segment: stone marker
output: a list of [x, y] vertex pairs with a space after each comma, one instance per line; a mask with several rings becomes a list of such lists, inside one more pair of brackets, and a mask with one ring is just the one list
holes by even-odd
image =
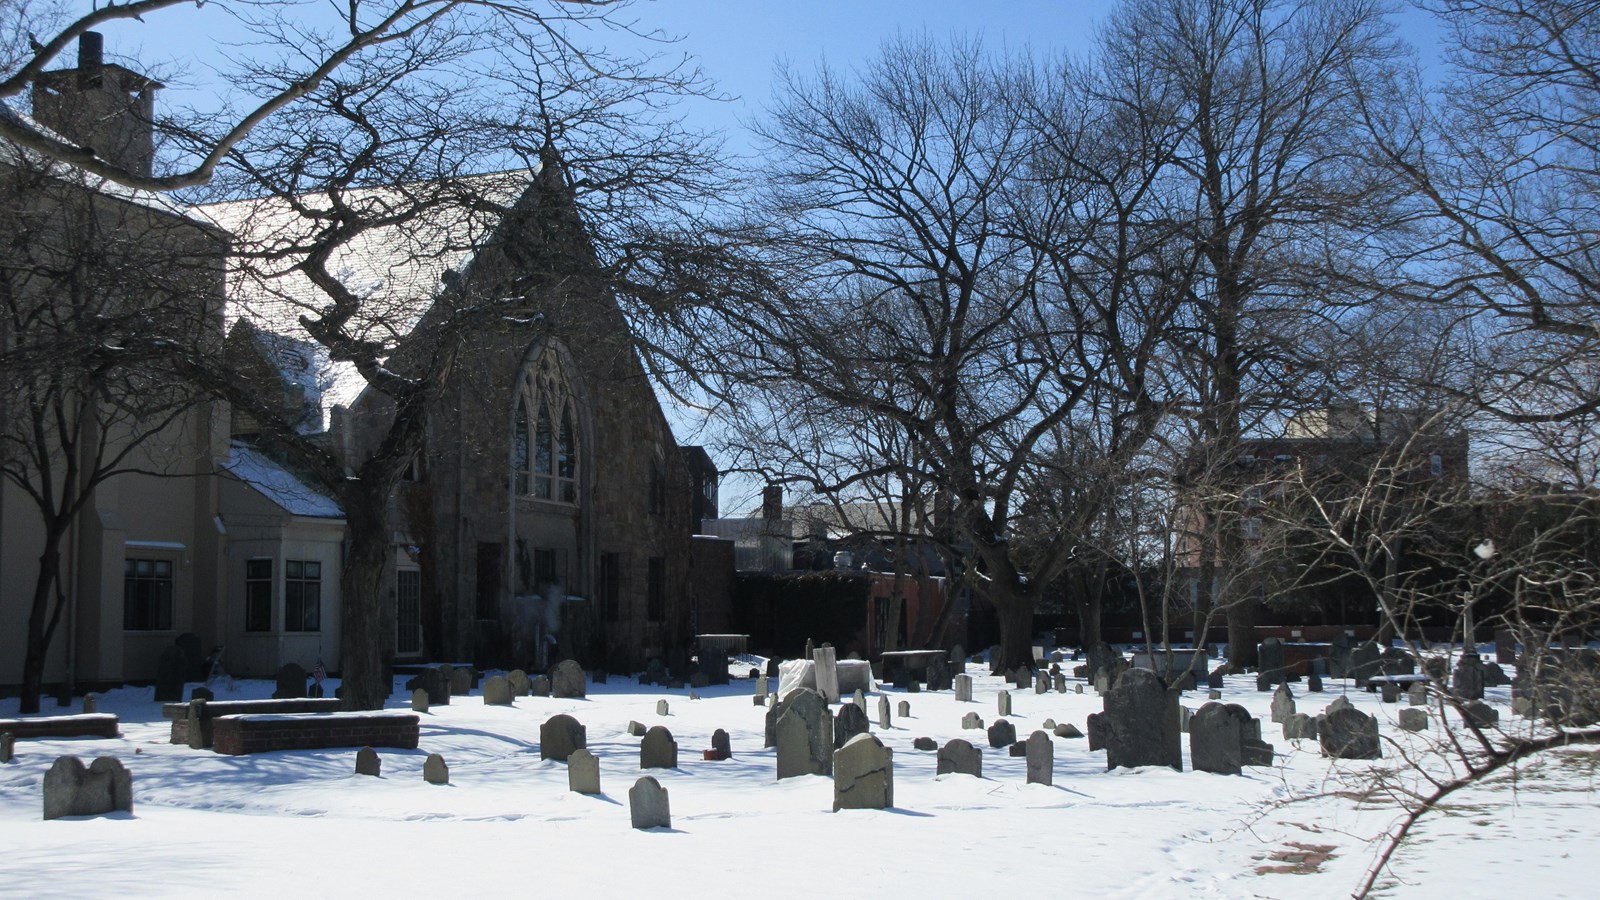
[[1215, 701], [1220, 701], [1223, 696], [1223, 691], [1215, 689], [1210, 689], [1208, 692], [1208, 700]]
[[627, 727], [627, 733], [631, 736], [642, 737], [648, 729], [639, 722], [635, 720], [630, 720]]
[[[275, 692], [271, 695], [273, 699], [287, 699], [304, 698], [306, 694], [306, 684], [307, 676], [304, 668], [294, 662], [290, 662], [281, 667], [277, 672]], [[168, 698], [172, 700], [180, 699], [181, 689], [180, 685], [180, 695]]]
[[1283, 723], [1283, 737], [1287, 740], [1314, 740], [1318, 738], [1318, 719], [1303, 713], [1294, 713], [1286, 718]]
[[364, 746], [357, 752], [354, 772], [358, 775], [364, 775], [378, 777], [381, 772], [381, 759], [375, 750], [369, 746]]
[[890, 705], [888, 697], [879, 695], [877, 703], [877, 709], [878, 727], [883, 730], [889, 730], [892, 726], [892, 721], [890, 711]]
[[408, 680], [405, 685], [406, 689], [415, 691], [420, 690], [424, 692], [429, 705], [449, 705], [451, 696], [449, 675], [442, 666], [429, 666], [416, 676]]
[[1063, 693], [1067, 692], [1066, 677], [1063, 673], [1058, 672], [1053, 674], [1052, 678], [1053, 688], [1057, 693]]
[[1499, 718], [1497, 710], [1480, 700], [1476, 700], [1462, 706], [1463, 719], [1470, 725], [1475, 725], [1480, 728], [1497, 727]]
[[817, 691], [828, 704], [839, 703], [841, 699], [835, 647], [822, 647], [814, 650], [812, 656], [815, 667], [814, 672], [817, 684]]
[[1354, 709], [1353, 705], [1346, 696], [1341, 695], [1329, 704], [1324, 710], [1323, 715], [1329, 715], [1336, 711], [1343, 709]]
[[[181, 702], [183, 688], [189, 669], [188, 656], [181, 647], [174, 644], [165, 649], [160, 655], [158, 659], [154, 698], [156, 702]], [[300, 692], [297, 696], [303, 696], [304, 684], [303, 678], [299, 687]]]
[[1410, 652], [1398, 647], [1391, 646], [1383, 651], [1380, 657], [1379, 669], [1382, 674], [1393, 675], [1409, 675], [1416, 674], [1416, 661]]
[[938, 748], [937, 743], [930, 737], [923, 736], [913, 739], [913, 748], [920, 751], [936, 751]]
[[1380, 683], [1379, 687], [1380, 699], [1382, 703], [1397, 703], [1400, 697], [1401, 689], [1398, 683], [1390, 681]]
[[1010, 745], [1007, 749], [1008, 756], [1015, 758], [1025, 758], [1026, 754], [1026, 741], [1019, 741]]
[[97, 695], [93, 693], [89, 693], [84, 696], [82, 703], [82, 714], [95, 714], [97, 711]]
[[964, 739], [956, 738], [946, 743], [938, 752], [936, 763], [936, 775], [951, 774], [963, 774], [982, 778], [982, 751]]
[[1080, 695], [1084, 693], [1084, 685], [1080, 683], [1074, 685], [1074, 693]]
[[1272, 747], [1257, 738], [1258, 726], [1245, 708], [1239, 705], [1207, 702], [1194, 716], [1190, 724], [1191, 762], [1196, 771], [1228, 775], [1241, 774], [1243, 765], [1272, 765]]
[[1165, 765], [1181, 772], [1183, 766], [1176, 693], [1169, 693], [1156, 673], [1146, 669], [1130, 668], [1121, 673], [1114, 688], [1105, 696], [1103, 717], [1104, 741], [1107, 752], [1107, 768]]
[[642, 776], [629, 791], [630, 814], [632, 827], [636, 829], [647, 829], [659, 827], [670, 828], [671, 823], [668, 792], [653, 776]]
[[429, 694], [425, 689], [417, 688], [412, 692], [411, 707], [413, 712], [425, 713], [429, 711]]
[[979, 715], [974, 712], [967, 712], [962, 719], [962, 729], [982, 729], [984, 726], [983, 721]]
[[1042, 694], [1047, 693], [1050, 689], [1050, 676], [1046, 673], [1040, 673], [1035, 677], [1034, 688], [1035, 694]]
[[557, 714], [546, 720], [540, 727], [540, 759], [547, 760], [566, 761], [574, 750], [586, 747], [586, 727], [573, 717], [566, 714]]
[[1399, 719], [1399, 724], [1402, 729], [1409, 732], [1419, 732], [1427, 729], [1429, 720], [1428, 712], [1425, 708], [1409, 707], [1400, 710]]
[[512, 684], [509, 679], [503, 676], [496, 675], [484, 680], [482, 694], [484, 705], [497, 705], [510, 706], [514, 704], [514, 694]]
[[1483, 683], [1485, 687], [1500, 687], [1509, 685], [1511, 680], [1502, 667], [1497, 663], [1490, 663], [1483, 666]]
[[14, 757], [15, 739], [14, 733], [4, 732], [0, 734], [0, 764], [11, 762]]
[[832, 732], [834, 720], [820, 694], [802, 687], [774, 706], [778, 779], [808, 774], [826, 775], [831, 773], [834, 745]]
[[987, 729], [987, 736], [991, 747], [996, 748], [1008, 747], [1017, 742], [1015, 726], [1003, 718], [998, 720]]
[[1054, 750], [1052, 741], [1044, 730], [1033, 731], [1025, 743], [1026, 773], [1026, 783], [1034, 784], [1053, 785]]
[[1209, 672], [1207, 678], [1207, 685], [1209, 689], [1220, 691], [1224, 686], [1224, 672], [1220, 666]]
[[1495, 632], [1494, 637], [1496, 649], [1496, 663], [1506, 665], [1516, 663], [1516, 638], [1514, 632], [1503, 629]]
[[1001, 716], [1012, 715], [1012, 711], [1011, 696], [1009, 691], [1003, 690], [997, 694], [997, 714]]
[[117, 758], [108, 756], [98, 757], [86, 768], [77, 756], [66, 755], [58, 758], [43, 777], [43, 818], [48, 820], [69, 816], [94, 816], [117, 812], [132, 812], [131, 775]]
[[955, 700], [963, 702], [970, 702], [972, 699], [972, 692], [973, 680], [971, 676], [964, 674], [957, 674], [953, 680], [953, 687], [955, 694]]
[[659, 768], [678, 768], [678, 746], [671, 733], [666, 727], [657, 725], [650, 728], [640, 742], [640, 769]]
[[584, 747], [572, 751], [566, 761], [568, 770], [569, 792], [592, 795], [601, 793], [598, 758]]
[[1321, 674], [1314, 670], [1307, 678], [1307, 691], [1313, 693], [1320, 693], [1324, 691], [1324, 686]]
[[567, 659], [557, 663], [550, 673], [551, 695], [559, 699], [586, 698], [587, 674], [575, 660]]
[[897, 703], [896, 714], [901, 719], [909, 718], [911, 714], [911, 704], [906, 700], [902, 700]]
[[1455, 668], [1451, 684], [1452, 692], [1457, 699], [1464, 701], [1476, 701], [1484, 697], [1485, 679], [1481, 660], [1476, 654], [1468, 653], [1462, 655]]
[[530, 678], [530, 695], [538, 697], [550, 697], [552, 690], [551, 679], [546, 675], [539, 675]]
[[1325, 713], [1318, 724], [1319, 739], [1324, 756], [1342, 759], [1379, 759], [1382, 755], [1377, 719], [1349, 706], [1337, 709], [1330, 705], [1331, 712]]
[[1103, 670], [1095, 674], [1094, 679], [1094, 688], [1097, 693], [1102, 696], [1106, 695], [1110, 689], [1110, 675]]
[[841, 705], [836, 715], [834, 723], [834, 749], [839, 749], [854, 736], [870, 731], [870, 723], [863, 707], [852, 704]]
[[1407, 701], [1409, 705], [1414, 707], [1421, 706], [1425, 706], [1428, 702], [1428, 690], [1426, 685], [1422, 684], [1414, 684], [1407, 690]]
[[476, 679], [476, 672], [474, 667], [470, 665], [448, 667], [452, 694], [464, 696], [470, 694]]
[[1287, 683], [1280, 683], [1274, 693], [1271, 703], [1270, 720], [1277, 724], [1282, 724], [1288, 716], [1296, 713], [1296, 706], [1292, 692]]
[[430, 753], [426, 758], [423, 770], [423, 778], [428, 784], [444, 785], [449, 783], [449, 769], [444, 759], [439, 753]]
[[525, 671], [520, 669], [514, 669], [506, 677], [510, 684], [513, 697], [524, 697], [529, 696], [531, 689], [531, 681]]
[[731, 758], [731, 740], [726, 730], [719, 728], [714, 731], [711, 740], [712, 750], [718, 760], [723, 760]]
[[1285, 653], [1282, 639], [1273, 637], [1262, 640], [1258, 646], [1258, 668], [1261, 678], [1269, 686], [1286, 681]]
[[863, 690], [859, 688], [852, 693], [852, 702], [857, 706], [865, 710], [866, 697]]
[[1068, 739], [1080, 739], [1085, 736], [1076, 726], [1070, 723], [1062, 723], [1052, 729], [1053, 736]]
[[833, 764], [834, 780], [834, 810], [849, 809], [885, 809], [893, 807], [893, 752], [875, 736], [870, 734], [858, 734], [834, 753]]
[[769, 692], [769, 680], [767, 675], [763, 674], [756, 678], [755, 696], [763, 703]]
[[1177, 710], [1178, 714], [1179, 727], [1180, 733], [1188, 733], [1190, 721], [1194, 712], [1193, 710], [1185, 706], [1180, 705]]
[[1348, 676], [1359, 685], [1364, 685], [1368, 678], [1378, 674], [1382, 652], [1381, 648], [1373, 641], [1365, 641], [1351, 649]]
[[657, 701], [656, 710], [656, 714], [659, 716], [665, 716], [669, 715], [669, 702], [665, 699], [661, 699]]

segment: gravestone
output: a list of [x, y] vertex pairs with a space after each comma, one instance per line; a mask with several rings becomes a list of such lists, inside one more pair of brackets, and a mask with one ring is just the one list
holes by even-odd
[[1104, 672], [1109, 686], [1120, 673], [1120, 669], [1124, 661], [1121, 654], [1105, 642], [1098, 642], [1084, 647], [1084, 655], [1086, 663], [1086, 678], [1098, 685], [1098, 676]]
[[1082, 683], [1074, 685], [1074, 693], [1079, 695], [1083, 694], [1084, 690], [1084, 686]]
[[665, 716], [669, 715], [669, 702], [665, 699], [658, 699], [656, 706], [656, 714], [659, 716]]
[[[776, 727], [779, 715], [799, 703], [808, 720], [815, 718], [828, 719], [830, 731], [829, 747], [831, 751], [831, 718], [819, 694], [809, 689], [796, 689], [780, 699], [773, 695], [775, 701], [765, 714], [765, 747], [776, 747]], [[802, 691], [811, 695], [802, 699]]]
[[648, 729], [643, 724], [635, 720], [630, 720], [627, 726], [627, 732], [630, 736], [637, 737], [642, 737]]
[[1307, 683], [1307, 691], [1313, 693], [1321, 693], [1324, 689], [1323, 681], [1320, 673], [1314, 671], [1308, 676]]
[[306, 686], [307, 676], [303, 667], [296, 663], [290, 662], [281, 667], [278, 671], [276, 677], [276, 686], [272, 699], [285, 699], [304, 698], [306, 694]]
[[550, 697], [552, 692], [552, 684], [549, 675], [537, 675], [530, 678], [530, 695], [537, 697]]
[[83, 699], [81, 712], [84, 714], [93, 714], [97, 712], [97, 704], [98, 694], [90, 693], [85, 695]]
[[540, 727], [540, 752], [542, 760], [566, 761], [574, 750], [586, 747], [586, 727], [573, 717], [566, 714], [557, 714], [546, 720]]
[[[182, 700], [183, 687], [189, 672], [189, 664], [188, 657], [181, 648], [174, 644], [163, 650], [158, 659], [154, 698], [156, 702], [178, 702]], [[303, 696], [304, 688], [303, 676], [299, 687], [300, 693], [293, 696]]]
[[498, 705], [511, 706], [514, 702], [514, 695], [511, 681], [503, 676], [496, 675], [484, 680], [482, 692], [483, 701], [484, 705]]
[[1341, 632], [1332, 638], [1328, 665], [1330, 677], [1337, 678], [1344, 678], [1349, 677], [1349, 672], [1353, 662], [1352, 655], [1352, 641], [1351, 637]]
[[1480, 728], [1488, 728], [1497, 726], [1499, 717], [1497, 710], [1480, 700], [1476, 700], [1466, 704], [1462, 708], [1463, 719], [1470, 725], [1474, 725]]
[[1085, 737], [1082, 731], [1074, 725], [1070, 723], [1060, 723], [1051, 731], [1055, 737], [1069, 739], [1080, 739]]
[[1013, 673], [1011, 681], [1013, 686], [1020, 691], [1028, 688], [1033, 682], [1033, 676], [1031, 671], [1026, 667], [1018, 667]]
[[1003, 674], [1003, 670], [1001, 662], [1002, 658], [1002, 649], [999, 644], [990, 646], [987, 652], [987, 659], [990, 669], [990, 674], [994, 676], [999, 676]]
[[598, 758], [585, 748], [577, 748], [566, 758], [570, 792], [591, 795], [601, 794]]
[[475, 667], [469, 665], [461, 666], [445, 666], [449, 678], [450, 688], [453, 695], [467, 696], [473, 688], [476, 677]]
[[731, 759], [731, 740], [726, 730], [719, 728], [714, 731], [711, 740], [712, 750], [718, 759]]
[[520, 669], [514, 669], [506, 676], [511, 688], [514, 697], [524, 697], [529, 696], [531, 689], [531, 682], [525, 671]]
[[1348, 675], [1358, 685], [1364, 685], [1367, 679], [1379, 673], [1382, 650], [1375, 642], [1367, 641], [1354, 647], [1351, 652]]
[[1384, 703], [1398, 703], [1401, 690], [1400, 684], [1392, 681], [1380, 682], [1379, 688], [1380, 700]]
[[1296, 706], [1292, 692], [1287, 683], [1280, 683], [1272, 698], [1270, 716], [1271, 721], [1277, 724], [1282, 724], [1288, 716], [1296, 713]]
[[634, 829], [671, 828], [670, 808], [668, 792], [653, 776], [642, 776], [629, 791], [629, 801], [631, 824]]
[[1109, 674], [1103, 670], [1095, 674], [1094, 679], [1094, 688], [1097, 694], [1103, 696], [1109, 692], [1111, 684]]
[[557, 663], [550, 673], [551, 695], [555, 698], [562, 699], [585, 698], [586, 694], [587, 677], [585, 671], [575, 660], [567, 659]]
[[765, 676], [770, 679], [779, 677], [779, 669], [782, 661], [777, 657], [770, 657], [767, 661], [764, 673]]
[[996, 748], [1008, 747], [1017, 742], [1015, 726], [1011, 723], [1004, 719], [997, 719], [995, 723], [987, 729], [987, 736], [991, 747]]
[[948, 657], [948, 661], [959, 669], [964, 669], [967, 660], [964, 647], [960, 644], [956, 644], [951, 649]]
[[1509, 630], [1502, 629], [1495, 631], [1494, 636], [1496, 651], [1496, 663], [1503, 665], [1516, 664], [1516, 638], [1514, 633]]
[[1349, 706], [1335, 710], [1330, 704], [1331, 712], [1325, 713], [1318, 724], [1319, 738], [1323, 755], [1331, 758], [1366, 760], [1382, 758], [1377, 719]]
[[838, 749], [855, 736], [870, 731], [870, 723], [863, 707], [852, 704], [844, 704], [839, 708], [834, 721], [833, 749]]
[[14, 757], [15, 745], [15, 736], [10, 732], [4, 732], [0, 734], [0, 764], [11, 762]]
[[1064, 693], [1067, 691], [1066, 676], [1058, 672], [1052, 676], [1053, 684], [1053, 689], [1058, 693]]
[[1427, 729], [1429, 718], [1427, 710], [1422, 708], [1412, 707], [1400, 710], [1399, 724], [1402, 729], [1409, 732], [1419, 732]]
[[375, 750], [368, 745], [358, 750], [355, 763], [355, 774], [360, 775], [379, 777], [381, 772], [381, 759]]
[[1428, 701], [1428, 690], [1425, 684], [1413, 684], [1407, 691], [1407, 701], [1409, 706], [1425, 706]]
[[892, 727], [892, 723], [890, 709], [890, 704], [888, 698], [884, 696], [879, 696], [877, 703], [877, 709], [878, 727], [883, 730], [887, 730]]
[[957, 674], [953, 680], [953, 686], [956, 700], [962, 702], [968, 702], [972, 701], [972, 692], [973, 680], [971, 676], [964, 674]]
[[1053, 785], [1054, 746], [1046, 731], [1038, 730], [1032, 733], [1025, 743], [1026, 773], [1026, 784]]
[[997, 714], [1001, 716], [1012, 715], [1011, 695], [1009, 691], [1003, 690], [997, 694]]
[[1262, 640], [1258, 646], [1258, 670], [1268, 685], [1282, 683], [1286, 680], [1285, 655], [1283, 641], [1279, 638], [1273, 637]]
[[1511, 685], [1511, 680], [1502, 667], [1497, 663], [1490, 663], [1483, 666], [1483, 682], [1485, 687], [1501, 687]]
[[769, 678], [764, 674], [757, 676], [755, 683], [755, 695], [763, 704], [769, 692]]
[[411, 707], [413, 712], [425, 713], [429, 711], [429, 694], [425, 689], [417, 688], [412, 692]]
[[1193, 714], [1193, 710], [1185, 706], [1181, 705], [1177, 709], [1179, 720], [1179, 727], [1180, 733], [1188, 733], [1190, 720]]
[[950, 664], [941, 657], [935, 657], [927, 661], [924, 673], [927, 681], [927, 689], [931, 691], [942, 691], [951, 689], [952, 674]]
[[913, 739], [913, 748], [920, 751], [935, 751], [938, 749], [935, 741], [930, 737], [923, 736]]
[[1228, 775], [1241, 774], [1244, 765], [1272, 765], [1272, 747], [1257, 738], [1258, 727], [1246, 709], [1240, 705], [1207, 702], [1192, 717], [1189, 730], [1192, 766], [1197, 771]]
[[814, 650], [812, 656], [818, 692], [828, 704], [839, 703], [841, 698], [835, 647], [822, 647]]
[[444, 759], [439, 753], [431, 753], [427, 756], [423, 769], [423, 777], [428, 784], [445, 785], [449, 783], [449, 769]]
[[866, 697], [863, 690], [858, 689], [853, 692], [851, 699], [853, 704], [865, 710]]
[[1209, 689], [1216, 690], [1221, 690], [1224, 686], [1224, 669], [1220, 666], [1207, 673], [1207, 684]]
[[833, 764], [834, 784], [834, 810], [849, 809], [887, 809], [893, 807], [893, 752], [875, 736], [870, 734], [858, 734], [834, 753]]
[[982, 751], [964, 739], [956, 738], [947, 742], [938, 752], [936, 764], [936, 775], [951, 774], [963, 774], [982, 778]]
[[1323, 715], [1328, 715], [1342, 709], [1354, 709], [1353, 705], [1346, 696], [1341, 695], [1329, 704], [1324, 710]]
[[1391, 675], [1411, 675], [1416, 674], [1416, 660], [1408, 650], [1391, 646], [1383, 651], [1380, 658], [1380, 669], [1382, 674]]
[[1303, 713], [1295, 713], [1286, 718], [1283, 724], [1283, 737], [1287, 740], [1313, 740], [1318, 738], [1318, 719]]
[[964, 715], [961, 725], [963, 729], [982, 729], [984, 726], [983, 721], [977, 713], [973, 712], [969, 712]]
[[1102, 721], [1103, 739], [1107, 752], [1107, 768], [1165, 765], [1181, 772], [1183, 766], [1176, 695], [1167, 691], [1158, 676], [1148, 669], [1127, 669], [1119, 676], [1115, 686], [1106, 694]]
[[678, 768], [678, 746], [671, 733], [666, 727], [657, 725], [650, 728], [640, 742], [640, 769], [659, 768]]
[[1036, 694], [1042, 694], [1047, 693], [1050, 689], [1050, 678], [1048, 673], [1041, 672], [1035, 676], [1034, 685], [1034, 690]]
[[428, 705], [449, 705], [451, 697], [449, 674], [441, 666], [429, 666], [416, 676], [408, 680], [405, 685], [407, 690], [420, 690], [425, 691]]
[[1423, 659], [1421, 663], [1421, 670], [1430, 680], [1442, 686], [1447, 686], [1450, 673], [1449, 661], [1443, 657], [1431, 656]]
[[118, 759], [108, 756], [98, 757], [86, 768], [77, 756], [66, 755], [58, 758], [44, 776], [42, 784], [43, 800], [43, 819], [48, 820], [69, 816], [95, 816], [118, 812], [132, 812], [131, 775]]
[[1477, 654], [1466, 653], [1462, 655], [1455, 668], [1451, 684], [1452, 692], [1457, 699], [1464, 701], [1480, 700], [1484, 697], [1485, 679], [1482, 663]]
[[729, 661], [727, 651], [716, 647], [709, 650], [702, 648], [698, 654], [699, 666], [699, 672], [705, 676], [707, 685], [717, 686], [726, 685], [729, 681]]
[[897, 702], [896, 715], [902, 719], [909, 718], [911, 714], [911, 704], [906, 700], [901, 700]]
[[807, 774], [826, 775], [831, 773], [834, 746], [832, 730], [834, 721], [820, 694], [806, 689], [800, 689], [774, 706], [775, 720], [775, 739], [778, 779]]

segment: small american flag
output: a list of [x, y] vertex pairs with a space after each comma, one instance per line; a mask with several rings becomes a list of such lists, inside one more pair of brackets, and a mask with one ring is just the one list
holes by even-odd
[[317, 684], [321, 684], [327, 675], [323, 662], [319, 659], [313, 668], [311, 675], [313, 679]]

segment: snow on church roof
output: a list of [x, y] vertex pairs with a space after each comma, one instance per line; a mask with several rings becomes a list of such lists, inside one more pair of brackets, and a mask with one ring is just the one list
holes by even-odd
[[222, 468], [292, 515], [319, 518], [343, 518], [342, 510], [334, 500], [305, 485], [298, 477], [254, 449], [238, 443], [231, 445], [229, 458]]

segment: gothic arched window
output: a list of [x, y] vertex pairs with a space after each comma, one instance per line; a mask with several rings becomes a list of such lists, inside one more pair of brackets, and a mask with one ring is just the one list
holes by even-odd
[[517, 494], [569, 504], [577, 504], [578, 456], [576, 414], [572, 392], [553, 350], [546, 350], [536, 363], [529, 366], [519, 394], [512, 434], [512, 461]]

